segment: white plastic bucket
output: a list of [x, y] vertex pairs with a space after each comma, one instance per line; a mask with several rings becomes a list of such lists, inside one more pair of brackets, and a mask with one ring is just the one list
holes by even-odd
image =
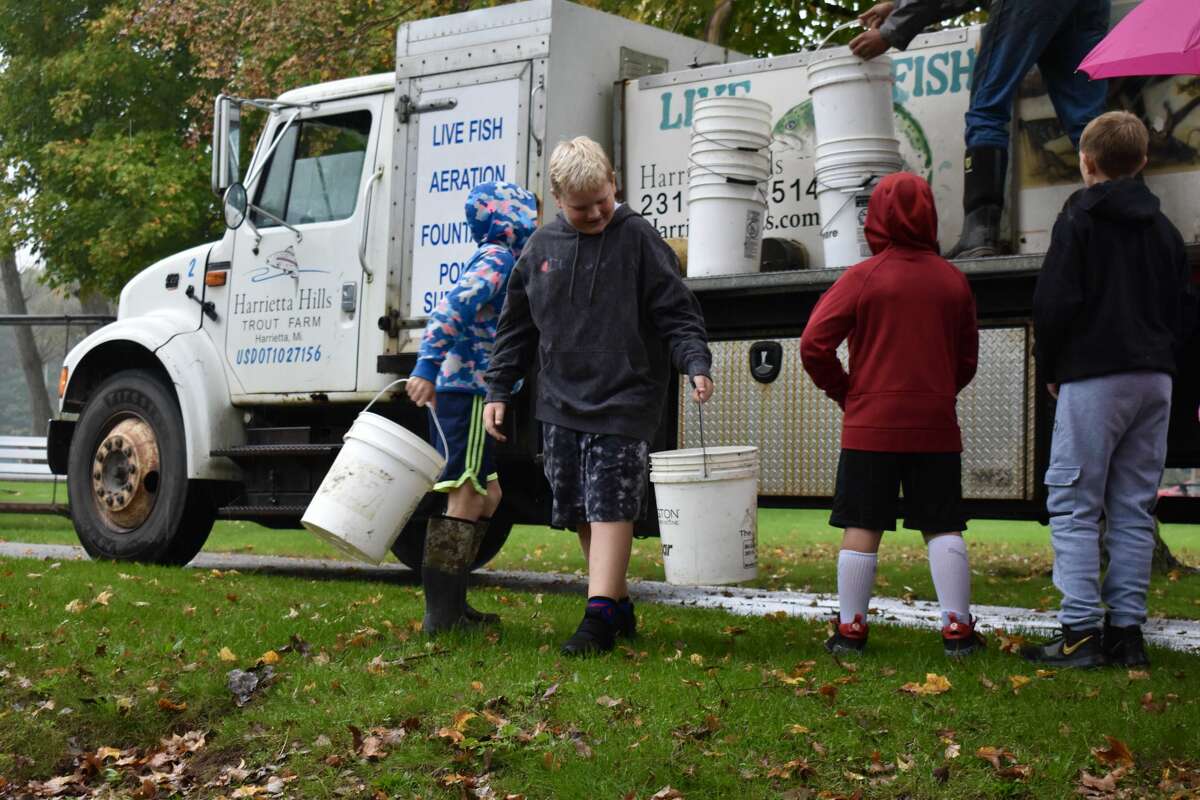
[[730, 176], [755, 178], [759, 180], [765, 180], [771, 175], [771, 166], [769, 156], [764, 152], [734, 150], [725, 148], [721, 149], [698, 150], [693, 149], [689, 158], [689, 171], [693, 174], [717, 174]]
[[762, 233], [766, 222], [766, 201], [759, 185], [749, 186], [722, 182], [689, 186], [688, 214], [688, 276], [693, 277], [753, 273], [760, 270]]
[[892, 96], [893, 84], [891, 59], [884, 55], [865, 62], [844, 50], [840, 55], [826, 56], [815, 54], [808, 64], [809, 89], [812, 99], [817, 142], [860, 137], [895, 139]]
[[765, 147], [770, 143], [771, 127], [769, 120], [732, 116], [693, 119], [693, 128], [694, 132], [711, 139], [722, 140], [724, 136], [729, 135], [745, 141], [756, 147]]
[[[383, 560], [421, 500], [432, 488], [445, 466], [445, 458], [421, 438], [404, 427], [368, 410], [377, 398], [401, 380], [384, 387], [358, 417], [344, 437], [344, 445], [302, 517], [302, 525], [324, 541], [355, 558], [375, 564]], [[442, 429], [434, 417], [440, 435]]]
[[860, 183], [843, 188], [839, 188], [818, 183], [818, 202], [821, 224], [821, 234], [826, 268], [833, 268], [850, 266], [872, 255], [865, 236], [865, 226], [868, 203], [871, 192]]
[[772, 110], [770, 103], [750, 97], [711, 96], [698, 100], [694, 103], [692, 116], [693, 122], [698, 119], [706, 120], [711, 118], [732, 116], [761, 119], [769, 125], [771, 120]]
[[761, 131], [749, 134], [727, 131], [721, 131], [714, 134], [701, 133], [694, 131], [690, 140], [692, 148], [701, 145], [713, 145], [731, 149], [750, 150], [766, 152], [770, 144], [770, 136], [764, 136]]
[[754, 579], [757, 575], [757, 494], [759, 467], [757, 447], [730, 446], [651, 453], [651, 480], [655, 485], [664, 569], [667, 581], [679, 585], [710, 585], [735, 583]]

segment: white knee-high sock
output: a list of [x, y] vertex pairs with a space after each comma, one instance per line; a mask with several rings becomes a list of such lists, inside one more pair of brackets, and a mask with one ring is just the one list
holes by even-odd
[[931, 574], [942, 611], [942, 626], [949, 624], [949, 614], [954, 613], [959, 621], [969, 625], [970, 615], [970, 574], [968, 558], [965, 543], [960, 535], [942, 535], [932, 538], [928, 543], [928, 555]]
[[869, 600], [872, 593], [877, 563], [877, 554], [865, 553], [843, 549], [839, 552], [837, 573], [840, 617], [840, 622], [847, 623], [852, 622], [857, 614], [866, 622]]

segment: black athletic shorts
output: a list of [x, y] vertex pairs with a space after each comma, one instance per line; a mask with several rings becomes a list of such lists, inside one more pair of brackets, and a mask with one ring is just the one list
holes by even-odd
[[[930, 533], [946, 533], [966, 530], [966, 521], [962, 511], [961, 458], [960, 453], [892, 453], [843, 449], [839, 458], [836, 487], [830, 524], [835, 527], [895, 531], [898, 516], [903, 516], [904, 528]], [[903, 489], [903, 500], [898, 496]]]

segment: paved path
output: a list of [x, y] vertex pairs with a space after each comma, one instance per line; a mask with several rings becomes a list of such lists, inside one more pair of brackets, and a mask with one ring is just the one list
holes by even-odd
[[[681, 587], [655, 581], [634, 581], [631, 588], [636, 600], [683, 607], [720, 608], [737, 615], [760, 616], [781, 611], [791, 616], [828, 619], [838, 609], [834, 595], [729, 587]], [[399, 563], [386, 563], [375, 567], [344, 561], [241, 554], [201, 553], [187, 567], [307, 577], [354, 579], [404, 583], [415, 583], [415, 573]], [[475, 584], [518, 590], [581, 594], [586, 588], [585, 579], [571, 574], [517, 571], [481, 570], [474, 574]], [[1057, 631], [1058, 625], [1055, 613], [1008, 607], [975, 605], [972, 609], [982, 631], [1001, 629], [1039, 634]], [[896, 598], [873, 597], [871, 606], [878, 611], [871, 622], [934, 630], [940, 625], [937, 604], [925, 600], [906, 603]], [[1152, 618], [1143, 629], [1148, 643], [1176, 650], [1200, 654], [1200, 621]], [[88, 558], [81, 547], [0, 542], [0, 557], [52, 560], [78, 560]]]

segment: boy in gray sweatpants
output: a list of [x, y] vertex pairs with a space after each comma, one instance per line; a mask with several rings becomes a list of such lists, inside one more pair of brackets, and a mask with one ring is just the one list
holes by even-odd
[[[1067, 667], [1095, 667], [1110, 663], [1132, 666], [1148, 664], [1142, 636], [1154, 543], [1153, 509], [1165, 459], [1176, 349], [1190, 328], [1189, 273], [1181, 235], [1159, 210], [1159, 201], [1136, 176], [1147, 163], [1148, 130], [1135, 115], [1111, 111], [1090, 122], [1080, 142], [1080, 167], [1086, 188], [1071, 196], [1056, 223], [1034, 297], [1036, 368], [1057, 401], [1049, 467], [1045, 477], [1054, 559], [1053, 580], [1063, 597], [1060, 613], [1061, 634], [1046, 644], [1022, 648], [1025, 659]], [[1100, 579], [1101, 516], [1107, 521], [1103, 538], [1110, 557], [1108, 572]]]

